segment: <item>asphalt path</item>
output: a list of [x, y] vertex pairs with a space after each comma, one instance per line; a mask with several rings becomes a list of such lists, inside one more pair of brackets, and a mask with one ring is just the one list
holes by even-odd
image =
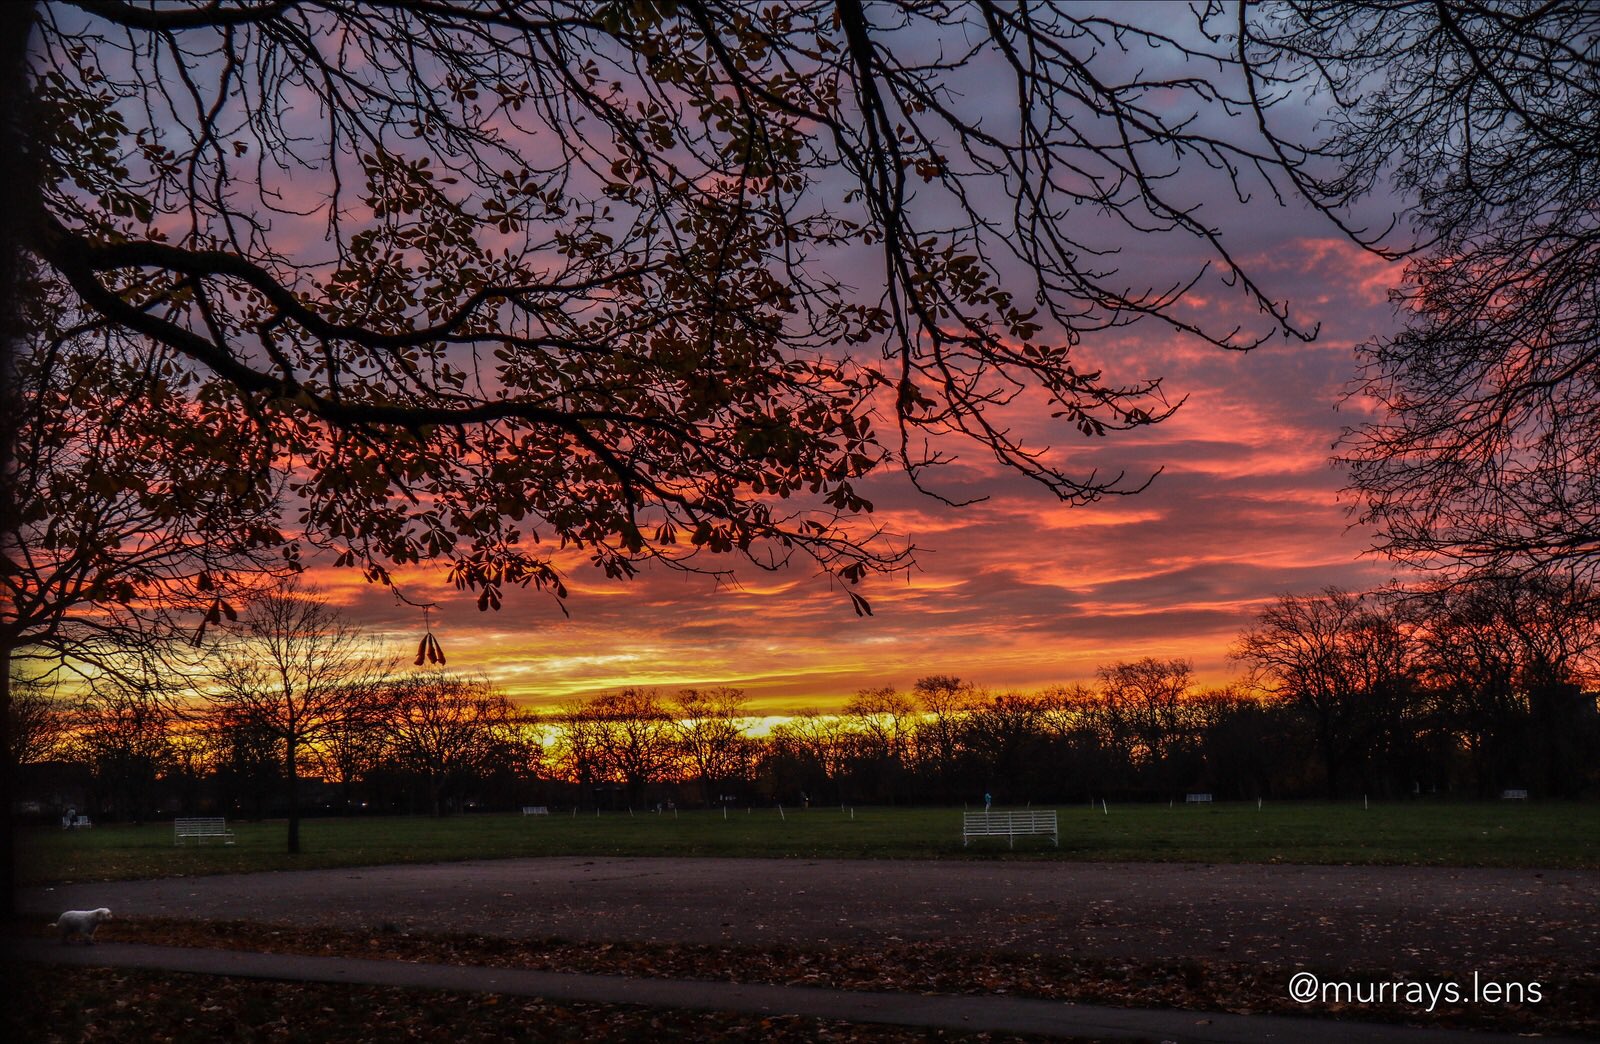
[[[1186, 1044], [1350, 1044], [1510, 1044], [1520, 1036], [1291, 1017], [1116, 1008], [1002, 996], [942, 996], [596, 975], [578, 975], [527, 970], [350, 958], [304, 956], [123, 944], [72, 946], [41, 940], [23, 940], [12, 955], [28, 962], [56, 962], [92, 967], [126, 967], [285, 981], [343, 983], [419, 989], [485, 992], [558, 1001], [614, 1003], [773, 1015], [780, 1014], [906, 1026], [1098, 1039], [1160, 1040]], [[1552, 1044], [1563, 1044], [1562, 1038], [1542, 1038]]]
[[1600, 951], [1600, 871], [1413, 867], [1124, 863], [555, 857], [73, 884], [22, 890], [19, 906], [50, 921], [62, 909], [111, 907], [117, 914], [428, 932], [462, 932], [510, 938], [861, 947], [884, 941], [957, 940], [977, 949], [1162, 960], [1191, 958], [1242, 960], [1282, 967], [1429, 968], [1464, 976], [1491, 959], [1501, 968], [1547, 961], [1591, 963]]

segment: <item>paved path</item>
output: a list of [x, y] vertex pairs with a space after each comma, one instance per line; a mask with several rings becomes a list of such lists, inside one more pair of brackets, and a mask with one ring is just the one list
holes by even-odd
[[428, 931], [458, 931], [509, 938], [857, 947], [893, 942], [955, 939], [979, 949], [1147, 959], [1230, 959], [1292, 969], [1298, 962], [1327, 967], [1433, 968], [1460, 979], [1491, 960], [1514, 971], [1520, 960], [1591, 964], [1600, 950], [1600, 871], [1118, 863], [559, 857], [165, 879], [24, 889], [20, 907], [51, 920], [61, 909], [108, 906], [120, 914]]
[[1125, 1009], [996, 996], [940, 996], [543, 972], [539, 971], [363, 959], [283, 955], [110, 943], [93, 946], [65, 946], [55, 941], [25, 940], [14, 943], [12, 955], [25, 961], [137, 968], [254, 978], [496, 993], [553, 1000], [611, 1003], [776, 1015], [787, 1014], [870, 1023], [1057, 1036], [1197, 1042], [1346, 1044], [1355, 1039], [1372, 1044], [1497, 1044], [1525, 1039], [1516, 1036], [1272, 1016]]

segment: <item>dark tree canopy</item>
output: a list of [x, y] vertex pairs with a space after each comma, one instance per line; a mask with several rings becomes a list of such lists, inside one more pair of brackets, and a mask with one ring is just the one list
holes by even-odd
[[[1201, 199], [1219, 184], [1270, 200], [1308, 158], [1260, 139], [1231, 42], [1212, 34], [1214, 12], [1189, 25], [1119, 23], [1091, 10], [971, 3], [467, 3], [129, 3], [84, 0], [40, 6], [31, 63], [34, 190], [10, 203], [41, 280], [70, 302], [60, 321], [138, 338], [149, 373], [168, 376], [207, 428], [229, 427], [213, 454], [268, 462], [288, 475], [298, 537], [387, 583], [393, 565], [439, 559], [490, 608], [510, 583], [565, 593], [551, 553], [579, 548], [610, 576], [630, 575], [642, 560], [722, 573], [707, 555], [734, 553], [767, 568], [801, 554], [847, 584], [906, 563], [909, 549], [874, 530], [861, 479], [896, 465], [916, 479], [972, 443], [1071, 502], [1140, 489], [1144, 478], [1100, 474], [1019, 438], [1012, 418], [1050, 413], [1075, 438], [1158, 422], [1174, 408], [1156, 379], [1116, 376], [1081, 347], [1091, 335], [1145, 318], [1229, 349], [1307, 332], [1236, 262]], [[1254, 329], [1207, 326], [1182, 300], [1188, 287], [1221, 283], [1259, 320]], [[1116, 252], [1137, 240], [1187, 268], [1153, 274], [1124, 268]]]
[[1376, 402], [1376, 416], [1349, 429], [1340, 451], [1361, 504], [1359, 519], [1376, 527], [1381, 551], [1417, 565], [1471, 568], [1492, 575], [1564, 562], [1592, 573], [1600, 563], [1600, 287], [1600, 10], [1590, 3], [1520, 1], [1455, 3], [1296, 3], [1277, 7], [1263, 23], [1258, 60], [1279, 77], [1303, 76], [1326, 87], [1336, 100], [1327, 151], [1339, 158], [1340, 174], [1327, 188], [1336, 197], [1366, 191], [1388, 177], [1399, 191], [1418, 238], [1402, 287], [1394, 294], [1403, 321], [1399, 333], [1363, 344], [1355, 395]]
[[1232, 655], [1247, 665], [1262, 693], [1297, 707], [1309, 721], [1323, 765], [1328, 796], [1338, 796], [1342, 779], [1350, 765], [1369, 750], [1388, 722], [1404, 706], [1408, 688], [1407, 641], [1401, 622], [1386, 599], [1329, 588], [1315, 596], [1284, 596], [1259, 614], [1255, 624], [1240, 634]]
[[200, 691], [214, 725], [224, 732], [241, 726], [258, 750], [262, 739], [280, 756], [288, 810], [287, 852], [300, 852], [300, 777], [306, 765], [316, 761], [315, 748], [331, 734], [343, 730], [351, 718], [370, 714], [374, 691], [388, 688], [392, 662], [385, 661], [375, 642], [314, 591], [290, 584], [256, 598], [211, 663], [211, 677], [200, 682]]
[[537, 746], [523, 736], [518, 715], [510, 701], [485, 680], [460, 677], [437, 670], [412, 674], [397, 685], [393, 715], [388, 725], [393, 753], [397, 763], [425, 778], [433, 814], [443, 814], [447, 794], [469, 776], [486, 773], [495, 767], [513, 768], [536, 761]]
[[[298, 568], [278, 527], [280, 476], [219, 410], [188, 398], [171, 371], [150, 370], [151, 358], [110, 327], [65, 328], [58, 338], [15, 360], [13, 408], [21, 420], [12, 458], [14, 524], [0, 568], [0, 644], [10, 657], [33, 660], [29, 673], [63, 669], [81, 674], [120, 670], [146, 644], [181, 627], [186, 634], [236, 613], [234, 605], [252, 578]], [[58, 317], [46, 309], [47, 326]]]

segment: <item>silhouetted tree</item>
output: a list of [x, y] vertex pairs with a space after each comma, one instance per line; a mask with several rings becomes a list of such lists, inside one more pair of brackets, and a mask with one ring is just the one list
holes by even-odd
[[1348, 771], [1364, 758], [1392, 720], [1397, 706], [1409, 692], [1407, 642], [1395, 620], [1376, 600], [1331, 587], [1314, 596], [1284, 596], [1259, 614], [1257, 622], [1241, 634], [1231, 655], [1249, 665], [1254, 679], [1266, 693], [1295, 705], [1305, 714], [1314, 734], [1329, 797], [1338, 796]]
[[947, 801], [955, 799], [962, 751], [961, 736], [977, 696], [972, 684], [950, 675], [929, 675], [918, 679], [913, 686], [912, 695], [922, 715], [915, 726], [916, 764], [925, 773], [931, 768], [940, 796]]
[[[139, 645], [170, 636], [183, 621], [204, 613], [218, 623], [251, 575], [272, 565], [291, 572], [294, 564], [279, 553], [285, 541], [278, 527], [277, 481], [271, 463], [245, 459], [251, 448], [230, 433], [238, 426], [194, 396], [185, 377], [157, 368], [125, 336], [102, 326], [78, 326], [12, 360], [13, 405], [24, 421], [11, 448], [17, 492], [14, 528], [2, 535], [7, 550], [0, 567], [0, 649], [6, 653], [5, 667], [20, 657], [34, 675], [50, 668], [90, 676], [120, 669]], [[59, 325], [60, 301], [40, 297], [31, 302]]]
[[843, 712], [847, 730], [852, 773], [867, 791], [893, 803], [902, 789], [901, 779], [909, 763], [915, 720], [916, 706], [909, 697], [891, 686], [860, 689], [846, 701]]
[[315, 592], [291, 585], [256, 599], [241, 620], [237, 636], [218, 653], [211, 682], [201, 688], [201, 694], [217, 711], [266, 731], [280, 744], [288, 819], [287, 852], [300, 852], [299, 778], [303, 767], [312, 757], [311, 748], [343, 719], [350, 702], [368, 689], [382, 685], [388, 667], [369, 639]]
[[47, 760], [57, 754], [70, 726], [65, 702], [51, 695], [46, 686], [34, 679], [13, 679], [11, 700], [7, 706], [8, 721], [5, 736], [9, 747], [7, 754], [10, 765], [21, 766]]
[[1110, 711], [1136, 739], [1132, 755], [1135, 760], [1158, 765], [1167, 758], [1173, 746], [1186, 738], [1185, 699], [1192, 684], [1193, 668], [1188, 660], [1146, 657], [1136, 661], [1119, 663], [1097, 669]]
[[1228, 685], [1191, 692], [1187, 699], [1187, 712], [1194, 729], [1204, 761], [1203, 777], [1193, 781], [1197, 788], [1240, 799], [1257, 798], [1292, 792], [1301, 764], [1311, 759], [1312, 746], [1304, 741], [1291, 708], [1268, 705], [1239, 685]]
[[598, 724], [601, 762], [609, 776], [624, 784], [629, 807], [642, 805], [646, 785], [662, 780], [669, 774], [674, 758], [674, 727], [666, 707], [654, 691], [631, 687], [616, 692], [599, 695], [589, 701], [585, 713]]
[[149, 684], [137, 684], [113, 676], [95, 682], [77, 706], [70, 749], [73, 758], [89, 768], [99, 810], [141, 823], [153, 813], [157, 782], [173, 764], [173, 731], [179, 720], [166, 694]]
[[[10, 705], [13, 679], [21, 675], [75, 685], [116, 674], [125, 689], [145, 681], [129, 664], [152, 655], [163, 642], [222, 620], [253, 581], [266, 574], [294, 572], [299, 563], [277, 527], [277, 479], [233, 434], [237, 425], [191, 393], [183, 376], [161, 369], [125, 334], [100, 324], [71, 322], [59, 293], [23, 295], [32, 317], [21, 350], [5, 355], [4, 448], [3, 528], [0, 532], [0, 709]], [[8, 789], [17, 763], [8, 761], [1, 771]], [[12, 890], [0, 880], [7, 902]], [[10, 808], [9, 788], [0, 798]]]
[[1586, 2], [1424, 3], [1302, 1], [1273, 6], [1241, 23], [1252, 38], [1242, 44], [1253, 66], [1281, 77], [1297, 77], [1331, 103], [1327, 151], [1339, 160], [1320, 186], [1341, 200], [1388, 179], [1400, 196], [1419, 243], [1395, 297], [1403, 322], [1400, 332], [1362, 344], [1355, 393], [1377, 405], [1371, 419], [1348, 430], [1340, 452], [1362, 504], [1360, 519], [1378, 529], [1381, 550], [1410, 563], [1512, 572], [1537, 563], [1566, 562], [1592, 575], [1600, 561], [1600, 415], [1593, 407], [1600, 370], [1600, 214], [1593, 204], [1600, 157], [1600, 9]]
[[703, 799], [708, 806], [712, 804], [716, 786], [739, 776], [744, 758], [744, 724], [742, 720], [747, 703], [747, 697], [743, 690], [729, 687], [718, 687], [707, 689], [691, 688], [680, 690], [666, 707], [674, 728], [676, 747], [688, 770], [700, 784]]
[[1484, 577], [1470, 584], [1449, 584], [1418, 594], [1416, 601], [1418, 666], [1427, 689], [1447, 727], [1465, 750], [1473, 780], [1481, 797], [1509, 784], [1524, 785], [1532, 726], [1526, 694], [1522, 687], [1515, 634], [1501, 622], [1504, 607], [1499, 584]]
[[267, 817], [272, 796], [283, 794], [285, 787], [286, 745], [274, 723], [248, 704], [236, 703], [213, 707], [201, 718], [199, 736], [214, 779], [219, 786], [225, 807], [239, 806], [246, 815], [258, 820]]
[[1593, 588], [1566, 570], [1514, 576], [1479, 574], [1469, 582], [1441, 584], [1414, 595], [1421, 663], [1428, 684], [1442, 704], [1446, 727], [1466, 745], [1480, 792], [1488, 793], [1508, 785], [1532, 785], [1553, 793], [1570, 793], [1583, 784], [1583, 764], [1591, 759], [1597, 724], [1593, 696], [1583, 692], [1600, 677], [1600, 603]]
[[398, 685], [395, 712], [390, 728], [394, 754], [399, 764], [425, 777], [433, 815], [444, 814], [446, 793], [473, 778], [488, 775], [511, 755], [510, 747], [520, 739], [516, 732], [517, 713], [508, 699], [485, 680], [456, 677], [443, 671], [431, 671], [411, 676]]
[[[1040, 408], [1089, 437], [1157, 422], [1172, 411], [1156, 380], [1118, 380], [1076, 358], [1080, 339], [1145, 318], [1225, 348], [1308, 334], [1237, 259], [1198, 205], [1219, 182], [1246, 194], [1304, 159], [1273, 152], [1244, 108], [1233, 48], [1210, 33], [1056, 7], [808, 2], [751, 9], [737, 2], [394, 5], [191, 3], [145, 6], [83, 2], [41, 5], [25, 97], [33, 180], [7, 202], [41, 280], [63, 299], [61, 322], [133, 337], [154, 374], [175, 370], [251, 451], [202, 446], [213, 459], [297, 460], [298, 535], [386, 583], [390, 564], [437, 558], [493, 608], [508, 584], [566, 591], [537, 537], [584, 547], [610, 576], [630, 575], [641, 560], [716, 571], [707, 553], [740, 553], [765, 567], [801, 553], [850, 588], [871, 570], [904, 566], [908, 549], [877, 538], [859, 480], [894, 460], [920, 482], [952, 441], [972, 440], [1069, 502], [1141, 487], [1018, 442], [1005, 413]], [[1261, 318], [1252, 331], [1187, 307], [1186, 290], [1227, 293]], [[1119, 268], [1115, 255], [1133, 238], [1159, 243], [1172, 264], [1151, 275]]]
[[1103, 690], [1081, 685], [1050, 687], [1039, 694], [1039, 725], [1051, 753], [1059, 791], [1077, 797], [1092, 797], [1130, 778], [1132, 763], [1131, 745]]
[[387, 765], [394, 753], [394, 726], [400, 694], [394, 686], [370, 685], [349, 689], [313, 748], [305, 752], [315, 763], [321, 775], [339, 786], [346, 809], [354, 803], [355, 786]]
[[1001, 802], [1029, 801], [1035, 796], [1033, 786], [1039, 774], [1043, 735], [1042, 723], [1043, 705], [1041, 701], [1020, 693], [1008, 692], [981, 696], [966, 720], [965, 743], [983, 773], [985, 792], [996, 793]]
[[596, 784], [604, 778], [606, 770], [606, 725], [594, 715], [589, 700], [578, 700], [566, 703], [553, 718], [559, 770], [579, 787], [576, 805], [581, 806]]
[[788, 791], [786, 784], [818, 801], [844, 801], [843, 780], [848, 746], [843, 724], [837, 716], [826, 715], [815, 709], [806, 709], [773, 726], [769, 741], [769, 758], [780, 763], [780, 790]]

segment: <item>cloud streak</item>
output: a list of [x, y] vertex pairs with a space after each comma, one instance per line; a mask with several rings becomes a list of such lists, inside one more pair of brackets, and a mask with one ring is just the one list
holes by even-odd
[[[525, 703], [542, 707], [619, 686], [737, 685], [748, 689], [761, 713], [836, 707], [856, 688], [887, 684], [905, 687], [924, 673], [950, 673], [1001, 689], [1088, 680], [1098, 665], [1145, 655], [1191, 657], [1203, 682], [1221, 682], [1234, 673], [1227, 649], [1254, 613], [1279, 594], [1337, 584], [1357, 588], [1383, 583], [1394, 571], [1383, 561], [1360, 557], [1368, 538], [1350, 529], [1329, 455], [1345, 419], [1337, 409], [1354, 368], [1353, 346], [1393, 321], [1385, 296], [1394, 268], [1344, 242], [1288, 230], [1256, 259], [1277, 292], [1323, 323], [1316, 342], [1273, 344], [1244, 355], [1190, 343], [1153, 324], [1118, 330], [1085, 345], [1084, 356], [1126, 377], [1161, 376], [1184, 407], [1165, 424], [1091, 441], [1036, 414], [1011, 413], [1016, 430], [1078, 470], [1125, 471], [1135, 481], [1160, 470], [1147, 492], [1081, 507], [1061, 506], [1036, 486], [967, 450], [959, 463], [931, 476], [934, 487], [950, 497], [987, 496], [981, 503], [952, 509], [917, 493], [901, 475], [880, 475], [867, 484], [878, 525], [919, 547], [918, 566], [909, 576], [877, 579], [865, 587], [876, 615], [857, 619], [840, 590], [801, 566], [773, 573], [743, 572], [732, 586], [649, 568], [632, 583], [612, 584], [580, 562], [571, 567], [570, 619], [545, 597], [515, 591], [500, 613], [478, 613], [472, 599], [447, 588], [439, 571], [405, 575], [407, 594], [438, 601], [431, 620], [455, 667], [483, 672]], [[349, 574], [317, 569], [317, 579], [358, 618], [403, 646], [421, 631], [419, 614]], [[1210, 299], [1193, 302], [1197, 309], [1222, 307]]]

